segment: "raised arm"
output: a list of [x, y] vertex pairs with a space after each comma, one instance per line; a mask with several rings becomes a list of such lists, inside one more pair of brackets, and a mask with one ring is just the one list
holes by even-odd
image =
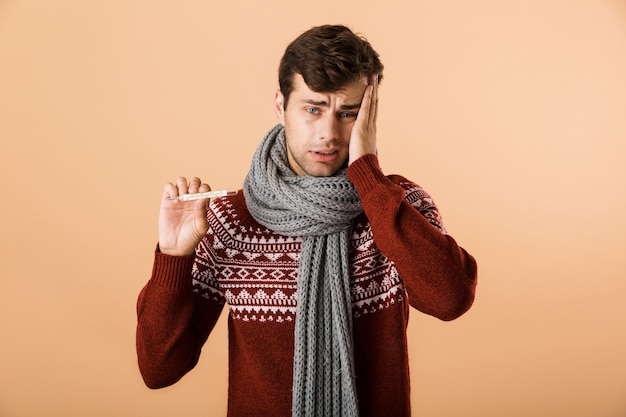
[[[375, 155], [368, 154], [351, 164], [348, 170], [348, 175], [359, 192], [364, 210], [371, 224], [375, 242], [383, 254], [392, 260], [405, 284], [411, 305], [423, 312], [445, 320], [453, 320], [468, 310], [473, 303], [477, 276], [477, 266], [474, 258], [458, 245], [454, 239], [432, 224], [423, 212], [419, 211], [405, 199], [405, 189], [382, 173]], [[436, 210], [433, 204], [430, 210]]]
[[377, 131], [376, 126], [378, 107], [378, 76], [374, 75], [365, 90], [357, 118], [351, 132], [348, 175], [359, 193], [364, 210], [371, 224], [375, 242], [383, 254], [392, 260], [405, 284], [411, 305], [424, 312], [444, 320], [455, 319], [469, 309], [474, 299], [477, 272], [476, 261], [450, 237], [431, 224], [426, 217], [405, 199], [405, 189], [387, 177], [381, 172], [376, 154]]
[[192, 283], [192, 272], [195, 256], [194, 250], [208, 229], [206, 217], [207, 200], [183, 202], [167, 200], [182, 194], [208, 191], [209, 187], [196, 178], [192, 179], [188, 185], [186, 178], [180, 178], [174, 183], [165, 184], [159, 219], [159, 246], [156, 251], [152, 276], [139, 295], [137, 306], [138, 321], [137, 325], [136, 340], [139, 369], [147, 386], [151, 388], [159, 388], [173, 384], [197, 364], [201, 348], [206, 341], [220, 314], [224, 304], [209, 301], [193, 292]]

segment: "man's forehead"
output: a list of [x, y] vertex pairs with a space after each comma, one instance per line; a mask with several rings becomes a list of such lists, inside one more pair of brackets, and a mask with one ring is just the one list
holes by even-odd
[[300, 74], [295, 74], [294, 79], [294, 88], [293, 92], [301, 93], [304, 97], [302, 98], [312, 99], [316, 101], [324, 101], [330, 98], [330, 96], [341, 96], [346, 99], [360, 101], [363, 95], [363, 93], [368, 84], [367, 77], [362, 77], [358, 80], [347, 84], [334, 91], [327, 91], [321, 92], [312, 90], [305, 82], [303, 78]]

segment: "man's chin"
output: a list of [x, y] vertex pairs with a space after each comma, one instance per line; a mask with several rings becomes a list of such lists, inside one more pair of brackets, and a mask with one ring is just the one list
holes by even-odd
[[334, 166], [312, 167], [305, 171], [307, 175], [317, 177], [328, 177], [336, 175], [343, 167], [344, 169], [345, 164], [340, 166]]
[[293, 163], [290, 164], [295, 173], [301, 175], [306, 175], [316, 177], [326, 177], [333, 176], [348, 166], [348, 157], [340, 161], [338, 160], [331, 162], [323, 162], [312, 160], [308, 160], [301, 164]]

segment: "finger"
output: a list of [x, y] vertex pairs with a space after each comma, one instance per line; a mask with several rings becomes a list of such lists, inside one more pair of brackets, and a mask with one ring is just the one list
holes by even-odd
[[379, 76], [377, 73], [374, 77], [373, 86], [372, 98], [371, 103], [372, 110], [371, 111], [372, 115], [371, 119], [374, 124], [374, 128], [377, 121], [378, 109], [378, 100]]
[[[205, 216], [208, 209], [210, 201], [210, 199], [201, 199], [195, 201], [195, 209], [202, 212]], [[207, 192], [211, 190], [210, 186], [208, 184], [202, 183], [195, 192]]]
[[366, 125], [369, 120], [371, 108], [372, 86], [368, 85], [365, 90], [359, 111], [357, 115], [356, 121], [360, 123], [365, 123]]
[[201, 184], [201, 180], [197, 177], [194, 177], [190, 180], [188, 188], [188, 193], [197, 193], [199, 189]]
[[206, 192], [211, 191], [211, 187], [208, 184], [204, 183], [203, 184], [202, 183], [198, 189], [198, 192], [203, 193], [201, 192]]
[[178, 191], [179, 195], [187, 194], [188, 192], [188, 188], [187, 181], [185, 177], [180, 177], [176, 180], [176, 184], [178, 188]]
[[165, 199], [178, 196], [178, 189], [173, 183], [169, 182], [164, 185], [163, 194], [162, 196], [164, 200]]
[[195, 209], [197, 212], [201, 212], [203, 216], [206, 216], [206, 213], [208, 209], [210, 201], [212, 201], [209, 199], [199, 199], [194, 201], [195, 205]]
[[370, 94], [369, 99], [367, 103], [368, 109], [368, 120], [367, 118], [368, 125], [368, 129], [375, 125], [377, 114], [378, 88], [378, 74], [374, 74], [370, 76], [368, 81], [368, 85], [367, 89], [370, 90]]

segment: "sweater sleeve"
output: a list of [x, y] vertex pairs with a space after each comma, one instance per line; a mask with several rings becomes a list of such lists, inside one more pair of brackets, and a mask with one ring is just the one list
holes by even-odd
[[147, 386], [154, 389], [174, 384], [197, 364], [201, 350], [220, 315], [223, 305], [194, 293], [192, 285], [192, 270], [194, 263], [194, 255], [177, 257], [163, 254], [156, 250], [151, 278], [139, 294], [137, 305], [137, 321], [136, 341], [139, 369]]
[[364, 211], [370, 222], [375, 243], [384, 255], [392, 261], [405, 285], [410, 304], [419, 310], [442, 320], [452, 320], [460, 316], [470, 308], [474, 300], [477, 277], [477, 265], [473, 257], [457, 244], [452, 237], [443, 232], [443, 225], [437, 225], [432, 212], [427, 217], [406, 200], [404, 189], [381, 172], [376, 155], [365, 155], [350, 165], [348, 175], [359, 193]]

